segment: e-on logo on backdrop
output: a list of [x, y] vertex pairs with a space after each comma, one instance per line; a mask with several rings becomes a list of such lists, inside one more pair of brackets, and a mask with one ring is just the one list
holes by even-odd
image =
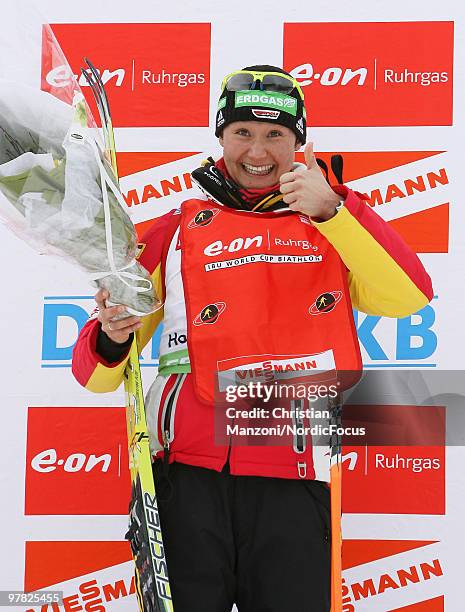
[[[85, 23], [81, 24], [53, 24], [51, 28], [96, 118], [98, 114], [86, 81], [81, 74], [83, 63], [83, 41], [85, 41], [85, 53], [101, 74], [110, 102], [114, 127], [133, 127], [170, 126], [201, 127], [209, 125], [210, 30], [210, 23], [105, 23], [99, 24]], [[61, 99], [73, 76], [54, 51], [53, 42], [44, 27], [42, 50], [42, 89]]]
[[[395, 514], [444, 515], [446, 507], [446, 453], [445, 449], [446, 431], [446, 406], [416, 405], [401, 400], [408, 393], [402, 380], [391, 376], [383, 383], [383, 378], [372, 379], [374, 388], [364, 395], [373, 397], [372, 403], [360, 404], [348, 402], [344, 408], [344, 423], [353, 427], [363, 423], [366, 427], [367, 434], [357, 442], [344, 441], [342, 461], [344, 483], [342, 505], [343, 513], [368, 514]], [[382, 390], [383, 384], [389, 386], [389, 394]], [[370, 385], [370, 377], [365, 377], [365, 384]]]
[[125, 409], [112, 407], [28, 407], [25, 494], [25, 515], [70, 514], [126, 514], [130, 497]]
[[302, 87], [310, 105], [309, 110], [313, 126], [381, 126], [452, 125], [454, 23], [441, 21], [423, 22], [412, 22], [288, 23], [284, 23], [284, 68], [292, 73]]

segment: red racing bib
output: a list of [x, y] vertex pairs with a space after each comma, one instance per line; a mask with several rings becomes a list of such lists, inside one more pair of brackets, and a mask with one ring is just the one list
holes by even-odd
[[275, 213], [253, 213], [228, 209], [209, 201], [189, 200], [182, 204], [180, 229], [181, 267], [185, 295], [189, 354], [196, 392], [201, 400], [211, 403], [215, 398], [215, 391], [224, 391], [225, 385], [252, 382], [272, 383], [274, 377], [294, 382], [311, 371], [320, 372], [348, 370], [361, 371], [361, 359], [347, 283], [347, 271], [337, 252], [304, 215], [291, 212]]

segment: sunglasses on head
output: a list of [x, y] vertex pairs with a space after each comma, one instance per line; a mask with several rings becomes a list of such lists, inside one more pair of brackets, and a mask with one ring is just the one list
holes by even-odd
[[222, 91], [243, 91], [255, 89], [285, 94], [290, 94], [293, 89], [297, 89], [302, 100], [304, 99], [303, 93], [299, 84], [292, 76], [275, 72], [259, 72], [244, 70], [231, 73], [224, 78], [222, 84]]

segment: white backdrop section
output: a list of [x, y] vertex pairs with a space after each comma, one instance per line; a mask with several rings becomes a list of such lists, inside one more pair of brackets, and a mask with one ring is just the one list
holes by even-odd
[[[252, 3], [246, 0], [220, 4], [214, 1], [171, 3], [143, 1], [131, 2], [82, 0], [78, 3], [44, 0], [39, 5], [29, 0], [3, 5], [0, 41], [0, 76], [38, 86], [41, 59], [30, 50], [38, 48], [41, 23], [212, 22], [210, 118], [215, 114], [219, 83], [223, 75], [243, 65], [266, 62], [279, 65], [282, 61], [282, 22], [333, 22], [455, 20], [454, 89], [454, 123], [453, 127], [327, 128], [308, 128], [317, 151], [360, 151], [441, 150], [452, 182], [443, 189], [451, 203], [450, 253], [421, 255], [432, 277], [437, 295], [435, 330], [439, 339], [434, 362], [442, 369], [463, 369], [464, 362], [465, 328], [462, 324], [465, 269], [464, 237], [465, 213], [459, 180], [463, 173], [463, 144], [465, 140], [465, 9], [462, 2], [447, 0], [440, 3], [394, 0], [389, 3], [360, 0], [356, 3], [316, 1], [305, 4], [297, 0]], [[25, 541], [121, 540], [126, 528], [125, 516], [24, 516], [24, 484], [28, 406], [120, 406], [123, 393], [95, 396], [78, 387], [67, 368], [41, 368], [44, 296], [80, 296], [93, 294], [84, 275], [63, 262], [39, 256], [0, 226], [0, 243], [3, 279], [0, 321], [3, 350], [2, 363], [3, 381], [2, 392], [3, 424], [0, 441], [3, 450], [0, 469], [4, 503], [2, 507], [3, 539], [0, 556], [0, 590], [23, 588]], [[436, 548], [445, 575], [418, 585], [419, 594], [410, 589], [388, 590], [384, 595], [368, 598], [355, 606], [359, 610], [386, 610], [446, 593], [446, 611], [457, 612], [464, 606], [461, 585], [465, 539], [463, 527], [464, 479], [463, 474], [464, 448], [447, 449], [447, 516], [405, 515], [346, 515], [343, 520], [344, 538], [358, 539], [438, 540]], [[216, 156], [220, 150], [211, 128], [120, 128], [115, 131], [119, 151], [202, 151]], [[128, 579], [132, 570], [127, 563], [91, 575], [94, 580]], [[346, 571], [346, 580], [376, 576], [376, 564]], [[137, 610], [133, 595], [104, 605], [109, 610]], [[388, 344], [394, 340], [392, 322], [380, 323], [379, 336]], [[412, 551], [405, 554], [405, 565], [430, 560], [430, 556]], [[86, 577], [80, 577], [65, 587], [67, 594], [75, 593]], [[432, 205], [428, 197], [417, 196], [419, 208]], [[143, 176], [133, 176], [134, 181], [157, 176], [157, 168]], [[144, 368], [146, 383], [154, 374], [154, 368]], [[405, 567], [400, 554], [391, 569]], [[428, 161], [415, 162], [421, 170]], [[389, 558], [382, 567], [387, 573]], [[178, 165], [184, 169], [187, 160]]]

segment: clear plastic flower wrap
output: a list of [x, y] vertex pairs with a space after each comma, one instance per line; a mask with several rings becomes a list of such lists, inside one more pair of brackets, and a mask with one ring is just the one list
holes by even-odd
[[[67, 92], [68, 100], [58, 99], [50, 93], [12, 82], [0, 81], [0, 219], [21, 238], [41, 253], [59, 255], [80, 266], [97, 286], [108, 290], [112, 303], [124, 304], [130, 313], [142, 316], [151, 313], [159, 307], [149, 274], [136, 260], [137, 246], [137, 234], [128, 213], [114, 173], [90, 110], [74, 76], [72, 90]], [[51, 43], [57, 45], [56, 58], [72, 73], [50, 30]]]

